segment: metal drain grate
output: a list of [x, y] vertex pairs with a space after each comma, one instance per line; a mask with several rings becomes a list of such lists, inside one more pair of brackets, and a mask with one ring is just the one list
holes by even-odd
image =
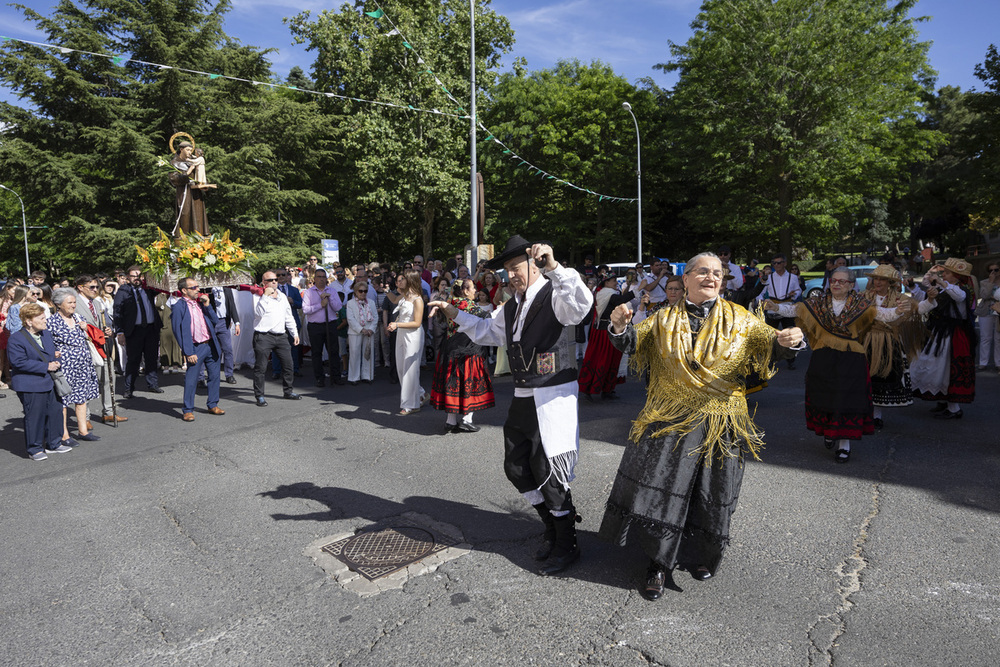
[[457, 541], [427, 528], [409, 523], [402, 523], [360, 533], [323, 546], [323, 550], [344, 563], [352, 570], [371, 580], [389, 575], [442, 550], [457, 545]]

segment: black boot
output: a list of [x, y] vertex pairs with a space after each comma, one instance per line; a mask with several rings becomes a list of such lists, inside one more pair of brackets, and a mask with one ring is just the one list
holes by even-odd
[[580, 550], [577, 544], [577, 540], [575, 524], [582, 519], [573, 510], [570, 513], [560, 517], [553, 517], [556, 535], [554, 547], [551, 554], [544, 565], [540, 567], [539, 573], [544, 576], [557, 574], [569, 568], [580, 556]]
[[545, 526], [545, 530], [542, 543], [534, 555], [534, 559], [538, 561], [546, 560], [551, 554], [555, 545], [556, 535], [556, 531], [554, 518], [544, 503], [544, 502], [533, 506], [540, 517]]

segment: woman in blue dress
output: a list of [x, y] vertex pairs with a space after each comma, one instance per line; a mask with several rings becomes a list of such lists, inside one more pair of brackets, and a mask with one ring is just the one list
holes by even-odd
[[[99, 396], [98, 381], [85, 323], [76, 313], [76, 292], [70, 288], [60, 288], [53, 292], [53, 301], [57, 310], [48, 317], [48, 328], [52, 335], [56, 348], [61, 354], [59, 361], [66, 377], [73, 389], [69, 395], [60, 398], [65, 408], [74, 407], [79, 433], [76, 439], [83, 441], [97, 441], [99, 437], [89, 432], [87, 416], [87, 401]], [[66, 423], [66, 412], [64, 409], [64, 427], [63, 440], [70, 438]]]

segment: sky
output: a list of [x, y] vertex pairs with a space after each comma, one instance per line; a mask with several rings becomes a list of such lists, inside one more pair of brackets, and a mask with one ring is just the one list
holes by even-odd
[[[492, 9], [510, 19], [516, 41], [512, 52], [503, 60], [508, 68], [515, 57], [525, 57], [530, 71], [552, 67], [560, 59], [579, 59], [586, 64], [599, 59], [633, 83], [644, 77], [650, 77], [661, 87], [672, 88], [677, 76], [652, 69], [655, 64], [669, 61], [669, 42], [684, 43], [693, 34], [690, 26], [701, 4], [700, 0], [637, 0], [613, 2], [606, 0], [493, 0]], [[1000, 0], [920, 0], [910, 15], [932, 17], [919, 25], [922, 40], [934, 42], [930, 50], [930, 63], [938, 72], [937, 86], [954, 85], [966, 90], [983, 86], [974, 75], [974, 66], [982, 61], [991, 42], [1000, 45]], [[278, 50], [270, 55], [275, 72], [283, 78], [294, 65], [309, 73], [315, 55], [292, 43], [291, 33], [280, 19], [308, 9], [313, 13], [338, 7], [343, 3], [318, 0], [232, 0], [233, 10], [226, 16], [225, 31], [245, 44]], [[44, 42], [43, 35], [32, 31], [15, 9], [5, 3], [0, 8], [0, 35]], [[48, 15], [54, 0], [21, 0], [26, 6]], [[406, 0], [384, 0], [381, 5], [391, 17], [393, 4]], [[17, 104], [9, 90], [0, 87], [0, 98]]]

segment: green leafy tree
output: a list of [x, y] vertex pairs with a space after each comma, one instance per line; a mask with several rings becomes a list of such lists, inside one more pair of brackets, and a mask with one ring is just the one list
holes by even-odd
[[[169, 155], [168, 140], [176, 132], [189, 132], [205, 150], [210, 180], [221, 185], [206, 201], [212, 230], [228, 228], [261, 256], [259, 263], [298, 259], [322, 236], [319, 227], [295, 220], [296, 209], [316, 205], [324, 199], [305, 186], [305, 173], [324, 157], [324, 141], [331, 133], [315, 107], [251, 84], [181, 72], [178, 67], [265, 82], [272, 76], [265, 52], [233, 42], [222, 30], [223, 17], [231, 9], [228, 0], [211, 5], [203, 0], [135, 3], [130, 0], [85, 0], [77, 4], [62, 0], [47, 17], [20, 5], [19, 10], [45, 34], [47, 42], [67, 52], [9, 41], [0, 52], [0, 78], [28, 104], [26, 108], [6, 104], [0, 107], [0, 122], [5, 123], [0, 151], [11, 184], [22, 191], [31, 221], [50, 228], [33, 236], [33, 253], [54, 269], [67, 273], [123, 266], [135, 256], [133, 245], [153, 239], [156, 226], [169, 231], [174, 223], [174, 190], [166, 180], [169, 168], [157, 162]], [[81, 52], [128, 55], [121, 62]], [[139, 61], [169, 65], [166, 69]]]
[[978, 150], [974, 157], [971, 176], [968, 183], [972, 204], [973, 223], [980, 231], [995, 231], [1000, 229], [1000, 197], [997, 192], [1000, 181], [1000, 54], [995, 44], [989, 46], [984, 62], [976, 65], [974, 74], [983, 82], [984, 90], [977, 90], [970, 95], [970, 107], [980, 115], [974, 127]]
[[[467, 243], [469, 195], [468, 120], [407, 110], [407, 106], [464, 115], [470, 95], [469, 49], [470, 45], [469, 3], [462, 0], [418, 0], [393, 6], [391, 18], [402, 34], [390, 35], [392, 28], [386, 17], [372, 18], [363, 12], [375, 12], [375, 7], [360, 1], [320, 13], [313, 21], [308, 11], [289, 20], [294, 35], [317, 54], [311, 73], [318, 90], [348, 97], [403, 105], [403, 110], [353, 101], [328, 99], [323, 107], [329, 114], [344, 114], [336, 125], [341, 132], [338, 145], [342, 155], [328, 183], [336, 237], [341, 239], [342, 254], [353, 260], [393, 257], [416, 252], [426, 255], [457, 250]], [[476, 26], [477, 85], [480, 99], [491, 88], [501, 55], [509, 49], [514, 36], [506, 19], [492, 12], [489, 1], [477, 3]], [[462, 108], [448, 98], [442, 87], [460, 101]]]
[[935, 133], [918, 125], [922, 94], [933, 76], [927, 62], [927, 43], [918, 42], [915, 21], [907, 15], [917, 0], [829, 2], [821, 0], [706, 0], [693, 25], [695, 33], [685, 45], [671, 44], [672, 61], [657, 67], [681, 74], [670, 103], [677, 134], [675, 170], [690, 184], [693, 195], [685, 214], [694, 227], [746, 245], [768, 244], [790, 254], [793, 246], [828, 243], [837, 237], [840, 218], [862, 209], [864, 197], [888, 198], [907, 166], [926, 158], [935, 141]]
[[[527, 73], [522, 64], [501, 77], [484, 113], [484, 124], [503, 142], [526, 161], [580, 187], [613, 197], [636, 197], [636, 130], [631, 116], [621, 107], [628, 101], [641, 127], [644, 174], [656, 173], [660, 155], [659, 112], [654, 93], [637, 88], [600, 61], [587, 65], [574, 61], [560, 61], [555, 68]], [[518, 163], [487, 141], [482, 153], [487, 172], [487, 195], [490, 224], [487, 230], [494, 243], [502, 243], [509, 235], [530, 230], [531, 237], [550, 239], [560, 251], [569, 251], [574, 259], [595, 251], [598, 261], [634, 260], [637, 234], [636, 204], [612, 201], [557, 183]], [[644, 209], [644, 248], [655, 247], [656, 213], [653, 208]]]

